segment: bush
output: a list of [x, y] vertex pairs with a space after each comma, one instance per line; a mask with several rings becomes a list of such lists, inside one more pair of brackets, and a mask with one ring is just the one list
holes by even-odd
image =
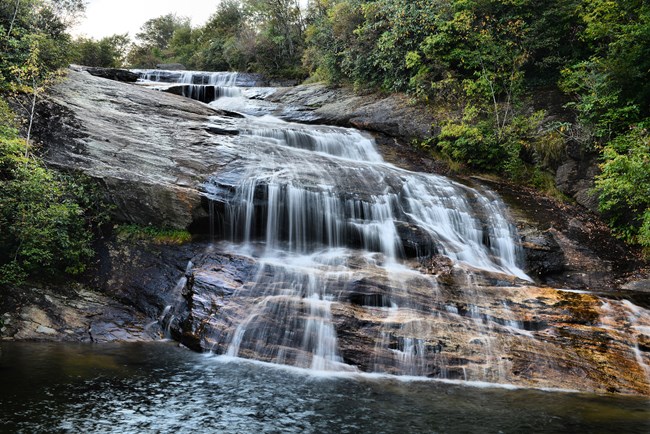
[[176, 245], [186, 243], [192, 240], [191, 234], [185, 230], [162, 228], [151, 226], [143, 226], [131, 224], [121, 225], [116, 227], [117, 239], [122, 242], [128, 242], [147, 241], [156, 244], [167, 244]]
[[620, 237], [629, 242], [641, 245], [647, 249], [650, 249], [650, 135], [647, 130], [638, 126], [631, 129], [630, 133], [618, 137], [606, 145], [603, 151], [602, 173], [597, 178], [596, 189], [599, 194], [600, 208], [609, 219], [614, 232]]
[[12, 116], [4, 101], [0, 101], [0, 117], [3, 121], [0, 131], [0, 283], [17, 283], [30, 276], [49, 277], [64, 273], [73, 275], [83, 272], [94, 253], [91, 247], [92, 235], [86, 215], [95, 214], [83, 207], [79, 195], [82, 190], [72, 188], [70, 184], [45, 167], [28, 152], [27, 143], [19, 137], [18, 132], [11, 123]]

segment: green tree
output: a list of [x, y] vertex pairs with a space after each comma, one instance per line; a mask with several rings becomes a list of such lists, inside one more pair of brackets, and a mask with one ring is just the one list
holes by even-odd
[[253, 68], [257, 71], [272, 76], [300, 77], [305, 74], [300, 65], [304, 47], [303, 39], [304, 25], [298, 0], [244, 0], [243, 5], [245, 14], [251, 27], [255, 32], [255, 56]]
[[589, 54], [563, 70], [562, 85], [565, 91], [573, 95], [575, 99], [574, 107], [577, 111], [582, 122], [593, 127], [597, 136], [608, 140], [627, 130], [629, 126], [650, 115], [650, 4], [641, 0], [592, 0], [581, 2], [580, 17], [584, 26], [579, 38], [588, 46]]
[[1, 0], [0, 5], [0, 89], [10, 87], [31, 85], [30, 81], [40, 81], [59, 68], [69, 64], [71, 51], [70, 47], [71, 41], [69, 36], [66, 32], [66, 20], [73, 20], [76, 15], [82, 11], [83, 3], [70, 0], [49, 1], [43, 0]]
[[602, 173], [597, 177], [596, 188], [600, 195], [600, 208], [609, 219], [612, 226], [617, 234], [629, 242], [641, 245], [650, 251], [650, 133], [639, 125], [634, 127], [626, 134], [617, 137], [605, 146], [603, 153]]
[[203, 28], [199, 39], [200, 49], [200, 56], [198, 62], [200, 68], [217, 71], [226, 70], [247, 70], [253, 55], [246, 48], [246, 41], [250, 40], [250, 30], [247, 25], [241, 3], [236, 0], [226, 0], [219, 3], [217, 8]]
[[[179, 17], [174, 14], [169, 14], [151, 19], [144, 23], [140, 32], [136, 34], [136, 38], [140, 43], [133, 46], [128, 55], [128, 62], [132, 67], [147, 68], [153, 68], [159, 63], [170, 63], [179, 61], [175, 56], [174, 47], [171, 47], [175, 32], [186, 33], [191, 33], [190, 20], [186, 17]], [[176, 41], [179, 44], [186, 41], [180, 34]], [[187, 49], [182, 49], [176, 45], [176, 51], [186, 53]]]
[[89, 38], [78, 38], [73, 42], [74, 52], [73, 63], [89, 66], [100, 67], [120, 67], [124, 65], [129, 46], [131, 42], [127, 34], [117, 34], [96, 40]]
[[188, 17], [179, 17], [174, 14], [168, 14], [166, 15], [151, 19], [145, 22], [141, 28], [139, 33], [136, 34], [136, 38], [143, 44], [160, 50], [164, 50], [168, 48], [171, 41], [176, 30], [182, 27], [186, 27], [190, 25]]

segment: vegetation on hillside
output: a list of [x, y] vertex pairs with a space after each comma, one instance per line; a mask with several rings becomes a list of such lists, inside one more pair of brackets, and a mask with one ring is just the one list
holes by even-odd
[[[46, 168], [37, 156], [36, 147], [30, 138], [35, 105], [44, 86], [55, 77], [58, 69], [68, 64], [72, 40], [65, 30], [83, 8], [83, 2], [74, 0], [0, 0], [0, 125], [0, 284], [15, 283], [31, 276], [50, 277], [66, 274], [78, 274], [84, 270], [93, 254], [91, 244], [93, 237], [92, 229], [103, 217], [103, 213], [98, 207], [98, 196], [88, 181], [78, 176], [65, 175]], [[20, 112], [18, 116], [8, 107], [7, 98], [11, 100]], [[26, 120], [22, 125], [17, 122], [17, 117]]]

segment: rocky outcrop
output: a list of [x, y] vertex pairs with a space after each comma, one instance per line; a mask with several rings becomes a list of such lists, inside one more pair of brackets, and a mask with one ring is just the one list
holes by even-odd
[[45, 160], [48, 164], [82, 172], [99, 181], [105, 188], [107, 196], [117, 206], [116, 215], [118, 219], [135, 223], [185, 228], [198, 217], [205, 215], [198, 189], [201, 182], [221, 164], [229, 159], [214, 142], [214, 137], [205, 130], [209, 116], [229, 116], [196, 101], [93, 76], [85, 72], [69, 71], [68, 78], [50, 88], [38, 105], [33, 134], [46, 148]]
[[[637, 253], [622, 242], [614, 238], [606, 224], [595, 214], [578, 205], [566, 203], [546, 196], [528, 188], [481, 178], [480, 182], [485, 184], [498, 193], [508, 205], [512, 217], [517, 224], [526, 256], [527, 272], [540, 283], [560, 287], [587, 290], [617, 292], [628, 274], [641, 267], [642, 262]], [[647, 300], [641, 304], [648, 305]]]
[[435, 118], [433, 112], [424, 106], [412, 104], [406, 95], [396, 94], [385, 96], [374, 94], [359, 95], [347, 88], [333, 88], [320, 84], [313, 84], [279, 89], [266, 98], [270, 101], [283, 105], [279, 114], [286, 119], [307, 122], [351, 126], [364, 130], [382, 133], [409, 143], [414, 139], [422, 140], [429, 137]]
[[94, 76], [124, 82], [135, 83], [138, 79], [140, 75], [129, 70], [116, 68], [90, 67], [75, 65], [71, 65], [70, 69], [80, 72], [84, 71]]
[[[513, 383], [526, 386], [642, 394], [650, 394], [650, 378], [645, 371], [650, 361], [650, 338], [643, 331], [650, 323], [650, 316], [624, 301], [604, 300], [597, 295], [528, 285], [504, 275], [485, 273], [475, 275], [473, 284], [468, 286], [467, 275], [444, 258], [434, 258], [419, 266], [423, 276], [396, 285], [380, 273], [371, 272], [341, 288], [331, 304], [331, 314], [341, 358], [352, 369], [404, 374], [409, 362], [417, 374], [431, 377]], [[181, 293], [190, 310], [172, 309], [170, 313], [172, 335], [192, 348], [225, 353], [240, 321], [248, 321], [243, 332], [264, 329], [265, 345], [240, 346], [239, 356], [271, 361], [281, 352], [286, 363], [294, 364], [311, 357], [300, 352], [311, 310], [303, 301], [256, 293], [253, 282], [263, 279], [258, 263], [249, 257], [232, 254], [217, 247], [195, 257], [186, 275], [186, 284]], [[286, 308], [295, 309], [290, 331], [279, 324]], [[265, 305], [268, 315], [254, 316], [254, 306]], [[403, 353], [408, 345], [416, 345], [418, 349], [407, 358]], [[286, 347], [271, 349], [270, 342], [285, 341]], [[438, 283], [432, 287], [430, 278]]]
[[578, 143], [570, 142], [567, 146], [567, 157], [561, 165], [557, 168], [555, 176], [555, 182], [557, 187], [561, 192], [574, 199], [577, 203], [594, 212], [598, 212], [598, 194], [594, 192], [595, 182], [595, 178], [600, 172], [598, 164], [598, 155], [592, 152], [585, 151]]
[[117, 341], [153, 341], [162, 338], [161, 329], [156, 322], [136, 308], [119, 302], [108, 296], [85, 288], [71, 285], [67, 287], [48, 288], [34, 287], [5, 289], [6, 293], [0, 295], [0, 311], [4, 312], [0, 318], [0, 340], [20, 340], [82, 342], [93, 342], [97, 343]]

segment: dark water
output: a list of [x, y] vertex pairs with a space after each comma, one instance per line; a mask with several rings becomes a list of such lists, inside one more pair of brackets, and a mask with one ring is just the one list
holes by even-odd
[[148, 344], [82, 345], [2, 343], [0, 347], [0, 432], [112, 432], [116, 433], [167, 432], [213, 432], [412, 433], [419, 432], [466, 433], [650, 433], [650, 400], [636, 397], [599, 396], [574, 393], [486, 388], [426, 381], [399, 381], [395, 378], [361, 376], [323, 377], [296, 370], [196, 354], [169, 343]]

